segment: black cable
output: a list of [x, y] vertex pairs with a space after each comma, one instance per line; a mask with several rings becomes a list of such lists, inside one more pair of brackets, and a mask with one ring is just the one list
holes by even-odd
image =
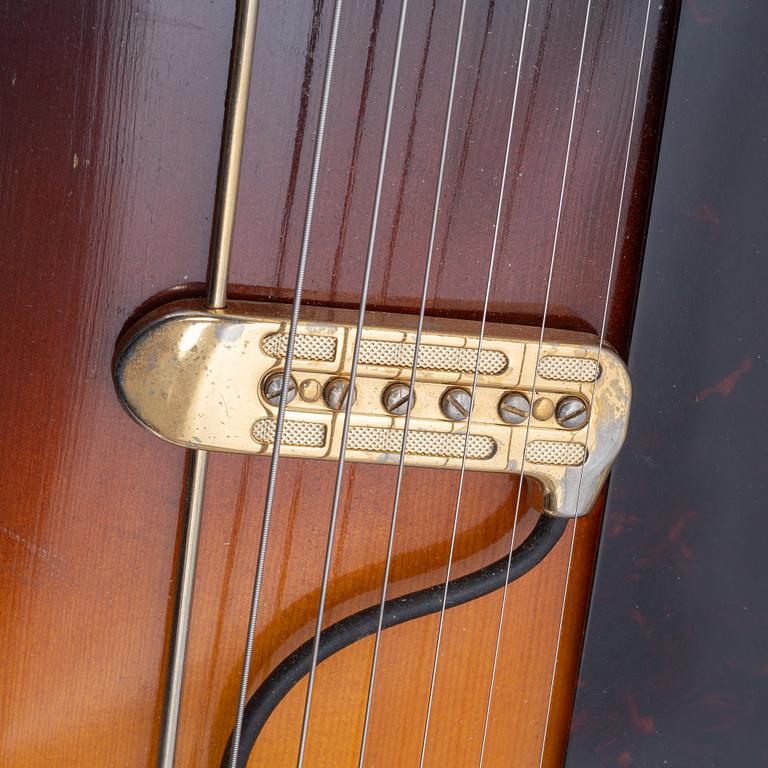
[[[508, 584], [518, 579], [542, 561], [564, 534], [567, 519], [541, 515], [528, 537], [509, 554], [476, 571], [449, 582], [446, 608], [451, 608], [484, 596], [502, 587], [509, 567]], [[310, 672], [314, 639], [310, 638], [287, 657], [272, 671], [251, 697], [246, 705], [237, 766], [246, 768], [249, 756], [257, 738], [270, 715], [295, 684]], [[340, 620], [322, 631], [319, 647], [318, 663], [355, 642], [375, 633], [378, 626], [380, 603]], [[441, 611], [445, 584], [441, 583], [384, 602], [383, 629]], [[222, 763], [222, 768], [228, 768], [231, 745], [231, 734]]]

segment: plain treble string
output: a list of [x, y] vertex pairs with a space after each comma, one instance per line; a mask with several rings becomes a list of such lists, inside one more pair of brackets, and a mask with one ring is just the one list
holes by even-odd
[[[555, 228], [549, 266], [540, 333], [535, 362], [531, 396], [531, 401], [535, 401], [539, 362], [544, 339], [560, 233], [573, 140], [575, 121], [578, 104], [585, 49], [591, 9], [591, 0], [589, 0], [586, 8], [576, 80], [574, 89], [566, 151], [563, 167]], [[499, 654], [508, 589], [508, 585], [505, 580], [503, 591], [487, 700], [479, 765], [483, 765], [487, 740], [492, 695], [498, 664]], [[525, 473], [525, 462], [530, 430], [530, 418], [525, 433], [522, 454], [520, 476], [516, 502], [508, 565], [509, 570], [513, 550]]]
[[391, 74], [384, 130], [382, 140], [370, 227], [358, 318], [344, 414], [339, 458], [334, 491], [320, 592], [319, 604], [314, 637], [311, 664], [308, 680], [297, 762], [297, 768], [302, 768], [305, 754], [313, 690], [318, 660], [319, 650], [332, 557], [347, 445], [364, 322], [383, 185], [393, 111], [395, 101], [402, 44], [408, 0], [402, 0]]
[[[518, 100], [522, 59], [527, 35], [530, 0], [527, 0], [518, 56], [512, 104], [510, 115], [494, 229], [492, 245], [487, 275], [485, 294], [472, 382], [470, 403], [474, 402], [481, 354], [498, 243], [498, 235], [500, 228], [500, 221], [507, 178], [513, 131]], [[472, 407], [470, 406], [466, 428], [453, 522], [451, 538], [436, 641], [422, 742], [419, 767], [423, 768], [425, 757], [441, 644], [448, 590], [451, 574], [465, 471], [472, 415]]]
[[378, 618], [371, 664], [362, 737], [359, 754], [358, 768], [363, 768], [364, 758], [371, 713], [374, 685], [384, 617], [385, 605], [389, 582], [398, 510], [399, 506], [413, 399], [425, 313], [427, 296], [439, 214], [439, 203], [442, 191], [444, 173], [461, 48], [466, 8], [466, 0], [462, 0], [460, 15], [457, 31], [448, 102], [446, 110], [439, 167], [433, 209], [430, 234], [423, 281], [417, 327], [414, 346], [414, 357], [410, 373], [409, 392], [404, 418], [402, 442], [399, 456], [398, 469], [385, 564], [385, 569], [381, 593]]
[[305, 270], [307, 259], [324, 138], [337, 44], [339, 25], [343, 0], [335, 0], [327, 61], [316, 133], [308, 198], [304, 222], [300, 256], [297, 270], [285, 358], [282, 387], [280, 395], [260, 538], [243, 663], [236, 719], [231, 745], [230, 768], [237, 768], [250, 668], [262, 586], [283, 431], [292, 364], [300, 310]]
[[[598, 370], [606, 332], [609, 304], [618, 248], [621, 223], [623, 216], [630, 156], [634, 136], [640, 87], [645, 57], [647, 37], [652, 0], [648, 0], [646, 11], [640, 55], [634, 93], [632, 110], [628, 134], [622, 181], [613, 241], [611, 258], [603, 311], [597, 357]], [[547, 707], [547, 711], [539, 761], [539, 768], [543, 766], [559, 653], [562, 634], [570, 573], [572, 564], [578, 518], [573, 521], [561, 609]], [[578, 508], [584, 469], [582, 464], [576, 496], [576, 508]], [[591, 424], [591, 410], [585, 432], [585, 444], [588, 443]], [[595, 383], [593, 380], [590, 400], [594, 398]]]

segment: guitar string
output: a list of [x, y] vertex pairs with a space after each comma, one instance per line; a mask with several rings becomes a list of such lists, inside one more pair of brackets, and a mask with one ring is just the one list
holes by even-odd
[[450, 582], [468, 449], [473, 408], [477, 385], [482, 347], [486, 323], [500, 228], [500, 220], [506, 186], [513, 131], [517, 107], [525, 42], [527, 37], [530, 0], [527, 0], [518, 55], [513, 96], [498, 199], [485, 291], [472, 384], [470, 392], [470, 406], [468, 415], [457, 490], [451, 537], [436, 640], [422, 741], [419, 767], [423, 768], [425, 758], [443, 630], [449, 581]]
[[[290, 366], [289, 349], [292, 353], [292, 342], [296, 334], [296, 323], [292, 316], [291, 327], [291, 332], [289, 333], [288, 348], [286, 355], [286, 370], [283, 389], [281, 393], [281, 400], [278, 412], [278, 425], [276, 432], [274, 454], [279, 456], [279, 440], [277, 436], [281, 426], [281, 416], [283, 420], [285, 416], [285, 403], [290, 373]], [[305, 715], [304, 722], [302, 726], [302, 743], [300, 747], [299, 766], [302, 764], [304, 747], [306, 738], [306, 728], [308, 720], [310, 700], [311, 700], [311, 683], [317, 663], [317, 642], [322, 624], [322, 612], [325, 594], [325, 590], [323, 588], [321, 598], [321, 609], [318, 618], [318, 628], [315, 635], [315, 652], [313, 660], [313, 667], [310, 676], [310, 683], [308, 690], [307, 702], [305, 706]], [[299, 274], [302, 276], [297, 275], [297, 289], [294, 307], [297, 309], [299, 305], [300, 293], [300, 283], [303, 276], [303, 269], [306, 258], [306, 248], [308, 237], [308, 230], [311, 225], [311, 218], [313, 205], [313, 201], [311, 207], [308, 203], [307, 217], [305, 220], [305, 239], [302, 245], [302, 257], [299, 264], [300, 269]], [[326, 84], [330, 86], [330, 76], [333, 64], [333, 59], [335, 55], [335, 40], [338, 29], [338, 20], [337, 11], [339, 12], [343, 0], [337, 0], [336, 7], [334, 13], [334, 29], [332, 33], [332, 42], [331, 46], [333, 54], [329, 48], [329, 56], [328, 67], [326, 73]], [[365, 308], [365, 298], [361, 299], [361, 314], [356, 341], [356, 347], [353, 362], [353, 369], [350, 378], [350, 392], [353, 392], [354, 378], [356, 371], [356, 365], [359, 354], [359, 343], [361, 335], [362, 318]], [[393, 79], [390, 87], [393, 88], [396, 81], [397, 64], [399, 60], [401, 41], [402, 43], [402, 24], [405, 14], [405, 9], [407, 5], [407, 0], [404, 0], [401, 9], [401, 24], [398, 35], [398, 42], [395, 63], [393, 67]], [[488, 290], [486, 293], [486, 299], [480, 337], [472, 390], [472, 394], [474, 397], [477, 379], [477, 369], [479, 366], [479, 357], [483, 334], [488, 301]], [[342, 455], [340, 459], [339, 471], [337, 475], [337, 492], [334, 499], [334, 509], [332, 513], [332, 529], [338, 506], [338, 490], [340, 486], [339, 480], [343, 467], [346, 440], [342, 440]], [[327, 105], [327, 94], [324, 86], [324, 103], [321, 109], [322, 119], [319, 123], [318, 128], [318, 139], [316, 145], [316, 159], [319, 165], [319, 156], [318, 147], [322, 147], [322, 130], [324, 129], [325, 117], [322, 113]], [[391, 100], [388, 108], [387, 123], [385, 131], [385, 140], [382, 152], [382, 157], [380, 163], [379, 174], [381, 179], [386, 153], [386, 145], [388, 138], [389, 125], [391, 118], [391, 109], [392, 105]], [[468, 421], [464, 453], [462, 464], [457, 504], [456, 514], [455, 518], [458, 517], [458, 509], [460, 502], [461, 492], [469, 431], [469, 423], [471, 420], [471, 413]], [[370, 276], [370, 257], [372, 253], [372, 242], [375, 237], [375, 222], [372, 226], [369, 253], [369, 260], [367, 265], [363, 297], [367, 296], [368, 280]], [[406, 425], [401, 453], [404, 455], [406, 445], [407, 433], [407, 419], [410, 414], [412, 399], [412, 395], [410, 396], [407, 410]], [[411, 393], [413, 390], [413, 376], [416, 370], [418, 355], [418, 335], [417, 337], [416, 353], [412, 370], [411, 389]], [[352, 402], [352, 398], [348, 398], [348, 403], [345, 416], [345, 426], [349, 425], [349, 415]], [[436, 656], [430, 693], [430, 708], [435, 679], [435, 673], [437, 662], [438, 650]], [[374, 212], [374, 222], [378, 216], [378, 207], [380, 200], [380, 187], [377, 191], [377, 197]], [[332, 547], [332, 533], [329, 538], [326, 561], [326, 565], [329, 566], [330, 556], [330, 550]], [[426, 739], [428, 724], [428, 717], [425, 730], [424, 742], [422, 746], [422, 765], [424, 757], [424, 747], [426, 743]], [[316, 186], [317, 176], [313, 162], [313, 174], [311, 187]], [[519, 508], [520, 496], [520, 491], [518, 491], [518, 496], [515, 515], [515, 526], [517, 523], [517, 513]], [[255, 597], [254, 603], [256, 610], [258, 607], [258, 590], [255, 590], [254, 598]], [[265, 547], [260, 547], [260, 555], [259, 559], [262, 565], [260, 570], [263, 572], [263, 562], [262, 551]], [[607, 313], [607, 299], [606, 304], [603, 321], [603, 332], [604, 332]], [[448, 568], [450, 573], [451, 560], [453, 553], [453, 539], [452, 542]], [[370, 702], [370, 688], [369, 690], [369, 699], [366, 714], [366, 731]], [[324, 569], [324, 586], [327, 587], [327, 572], [328, 568]], [[519, 81], [520, 61], [522, 58], [522, 44], [521, 46], [521, 55], [518, 61], [518, 83]], [[233, 767], [235, 764], [237, 750], [236, 747], [233, 751]], [[423, 319], [424, 306], [422, 305], [420, 317], [420, 326]], [[460, 24], [460, 30], [463, 23], [464, 9], [464, 3], [462, 6], [462, 16]], [[458, 57], [458, 47], [460, 39], [460, 33], [457, 42], [457, 57], [454, 63], [454, 68]], [[270, 483], [272, 494], [268, 494], [270, 499], [274, 491], [274, 483]], [[240, 714], [238, 721], [238, 725], [242, 728], [242, 715]], [[544, 330], [542, 326], [542, 338], [540, 339], [539, 352], [543, 341], [543, 334]], [[314, 189], [312, 189], [310, 195], [312, 202], [314, 199]], [[371, 689], [373, 682], [373, 670], [375, 667], [375, 662], [372, 668]], [[441, 613], [441, 630], [445, 605]], [[530, 0], [526, 7], [526, 19], [527, 19]], [[627, 165], [629, 157], [625, 164], [625, 182], [626, 180]], [[268, 529], [268, 521], [263, 527], [262, 533], [264, 533], [264, 529]], [[266, 537], [262, 534], [262, 539], [264, 546], [266, 543]], [[249, 649], [252, 648], [252, 638], [248, 642]], [[399, 489], [401, 474], [398, 475], [398, 492]], [[246, 676], [249, 665], [244, 667], [244, 672]], [[456, 519], [454, 521], [454, 539], [456, 530]], [[602, 348], [603, 337], [601, 332], [600, 344]], [[619, 223], [617, 223], [616, 241], [618, 238], [618, 229]], [[452, 81], [451, 100], [453, 96], [453, 87], [454, 83]], [[380, 624], [377, 636], [377, 642], [381, 629]], [[547, 293], [548, 298], [550, 286], [548, 282]], [[563, 613], [565, 605], [565, 594], [563, 600]], [[515, 101], [517, 97], [517, 86], [516, 84], [515, 97]], [[443, 157], [441, 161], [441, 167], [440, 172], [442, 176], [442, 165]], [[581, 64], [580, 62], [579, 73], [579, 78], [581, 73]], [[572, 118], [571, 133], [573, 129], [573, 114]], [[509, 153], [509, 141], [508, 139], [507, 154]], [[556, 650], [555, 667], [557, 663], [557, 652]], [[551, 282], [552, 270], [550, 267], [550, 280]], [[439, 197], [439, 191], [436, 200], [436, 207]], [[399, 470], [400, 474], [402, 470], [402, 461]], [[645, 46], [645, 36], [643, 42], [643, 51]], [[497, 220], [496, 231], [498, 231], [498, 215]], [[613, 260], [611, 266], [611, 276], [613, 269]], [[622, 199], [624, 192], [624, 187], [622, 187]], [[615, 254], [616, 243], [614, 245], [614, 258]], [[255, 609], [252, 612], [255, 620]], [[558, 213], [558, 229], [560, 223]], [[496, 233], [494, 239], [494, 249], [495, 247]], [[270, 472], [270, 480], [272, 480], [272, 472]], [[553, 685], [555, 672], [553, 669]], [[647, 15], [646, 17], [646, 32], [647, 30]], [[582, 59], [583, 57], [583, 42], [582, 44]], [[569, 138], [569, 153], [570, 151], [570, 136]], [[589, 14], [589, 7], [588, 5], [587, 18]], [[526, 430], [526, 442], [527, 438], [528, 429]], [[572, 538], [571, 549], [573, 546], [573, 536]], [[634, 122], [634, 108], [633, 110], [633, 124]], [[510, 124], [510, 138], [512, 127]], [[599, 359], [600, 348], [597, 353]], [[438, 648], [439, 650], [439, 634], [438, 636]], [[496, 657], [494, 660], [494, 669], [496, 662]], [[551, 692], [550, 690], [550, 706], [551, 704]], [[637, 90], [634, 98], [637, 99]], [[505, 175], [507, 162], [505, 162]], [[431, 243], [430, 245], [430, 258], [431, 256]], [[581, 480], [580, 478], [579, 491], [580, 491]], [[562, 627], [562, 614], [561, 616], [561, 629]], [[558, 649], [560, 639], [558, 636]], [[548, 709], [547, 721], [549, 717], [549, 711]], [[525, 33], [522, 40], [525, 41]], [[505, 599], [506, 597], [506, 585], [505, 587]], [[575, 521], [574, 523], [574, 534], [575, 532]], [[570, 569], [570, 558], [569, 560], [569, 571]], [[362, 760], [362, 749], [361, 751], [361, 762]], [[490, 282], [487, 288], [490, 289]], [[562, 194], [561, 196], [561, 206], [562, 204]], [[522, 482], [522, 472], [521, 474], [521, 484]], [[267, 516], [265, 511], [265, 521]], [[248, 635], [253, 635], [250, 631]], [[490, 709], [490, 699], [488, 705]], [[546, 727], [545, 729], [545, 739], [546, 737]], [[484, 734], [484, 744], [485, 742], [485, 732]], [[566, 159], [566, 168], [568, 163]], [[247, 677], [245, 683], [247, 686]], [[394, 514], [396, 514], [396, 508]]]
[[414, 357], [410, 372], [409, 391], [403, 425], [403, 434], [398, 464], [398, 468], [385, 564], [385, 568], [380, 600], [378, 617], [371, 663], [362, 736], [359, 753], [358, 768], [363, 768], [364, 757], [370, 720], [376, 671], [380, 646], [395, 537], [396, 525], [403, 478], [407, 444], [412, 408], [414, 400], [413, 395], [416, 380], [432, 260], [436, 238], [438, 221], [449, 138], [466, 11], [467, 0], [462, 0], [456, 38], [448, 100], [445, 117], [437, 181], [434, 200], [430, 234], [424, 273], [417, 327], [414, 344]]
[[297, 768], [301, 768], [304, 760], [315, 677], [331, 566], [336, 525], [342, 485], [346, 448], [348, 439], [357, 372], [373, 257], [389, 142], [390, 132], [398, 79], [398, 75], [408, 0], [402, 0], [390, 81], [384, 129], [380, 153], [372, 214], [371, 219], [359, 312], [345, 406], [339, 456], [320, 591], [319, 604], [313, 644], [311, 665], [308, 680], [297, 762]]
[[[613, 281], [627, 183], [629, 163], [633, 141], [640, 87], [644, 63], [651, 6], [653, 0], [648, 0], [632, 108], [623, 173], [622, 183], [615, 228], [606, 294], [603, 311], [597, 357], [598, 370], [607, 326], [609, 303]], [[578, 517], [573, 522], [561, 609], [548, 699], [547, 710], [540, 753], [539, 768], [543, 766], [559, 655], [568, 591], [569, 579], [572, 565]], [[584, 470], [582, 465], [577, 488], [576, 501], [577, 509], [580, 496]], [[591, 424], [591, 412], [590, 410], [585, 436], [585, 443], [588, 443]], [[591, 399], [593, 400], [596, 382], [592, 383]]]
[[305, 270], [307, 260], [324, 139], [343, 0], [336, 0], [334, 6], [326, 69], [322, 91], [311, 170], [310, 181], [299, 260], [296, 277], [281, 389], [263, 515], [244, 654], [235, 726], [233, 731], [230, 767], [237, 768], [239, 748], [246, 702], [248, 684], [268, 543], [287, 401], [301, 302]]
[[[558, 249], [569, 169], [578, 104], [585, 49], [591, 9], [591, 0], [587, 1], [576, 80], [574, 89], [566, 151], [563, 167], [557, 213], [540, 329], [539, 341], [537, 347], [531, 393], [531, 403], [535, 402], [538, 371], [548, 315], [554, 271]], [[508, 592], [508, 585], [505, 579], [502, 595], [500, 614], [497, 630], [483, 729], [479, 765], [482, 768], [484, 761], [493, 691], [498, 663], [501, 636]], [[511, 560], [519, 517], [519, 512], [525, 475], [525, 463], [532, 418], [529, 416], [524, 435], [519, 482], [515, 506], [514, 519], [507, 568], [511, 567]]]

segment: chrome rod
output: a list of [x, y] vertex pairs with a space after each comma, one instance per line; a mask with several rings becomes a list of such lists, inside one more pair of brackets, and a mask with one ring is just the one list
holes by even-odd
[[239, 0], [237, 6], [223, 129], [211, 244], [210, 269], [208, 285], [208, 306], [217, 309], [225, 307], [231, 247], [234, 225], [244, 138], [259, 4], [259, 0]]
[[[237, 4], [229, 73], [211, 241], [209, 273], [207, 289], [209, 308], [220, 309], [226, 305], [230, 256], [238, 190], [259, 5], [259, 0], [238, 0]], [[207, 451], [191, 451], [186, 481], [183, 540], [178, 567], [177, 591], [172, 622], [170, 650], [158, 763], [158, 768], [174, 768], [179, 716], [193, 597], [194, 584], [208, 460]]]
[[207, 451], [191, 451], [184, 505], [184, 529], [182, 534], [183, 544], [179, 557], [177, 589], [166, 685], [164, 709], [158, 765], [162, 768], [173, 768], [187, 644], [190, 622], [200, 528], [201, 523], [208, 455]]

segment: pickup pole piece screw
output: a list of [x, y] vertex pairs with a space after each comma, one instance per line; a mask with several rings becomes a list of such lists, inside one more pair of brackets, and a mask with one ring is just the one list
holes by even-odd
[[466, 390], [462, 388], [454, 387], [445, 391], [441, 398], [440, 403], [441, 409], [444, 415], [449, 419], [453, 421], [462, 421], [467, 419], [471, 408], [472, 400], [470, 393]]
[[[269, 405], [278, 407], [283, 384], [283, 371], [274, 371], [266, 376], [262, 383], [262, 391], [264, 398]], [[290, 403], [296, 397], [297, 388], [295, 380], [291, 376], [288, 386], [286, 404]]]
[[530, 411], [530, 404], [528, 398], [523, 394], [519, 392], [509, 392], [504, 394], [499, 402], [498, 410], [501, 418], [505, 423], [512, 425], [518, 425], [524, 422], [528, 418]]
[[[349, 389], [349, 380], [342, 377], [336, 377], [328, 380], [323, 390], [323, 395], [326, 405], [333, 410], [338, 411], [345, 409], [346, 405], [347, 396]], [[356, 388], [353, 394], [353, 404], [356, 399]]]
[[[387, 412], [396, 416], [401, 416], [405, 415], [407, 411], [410, 392], [410, 386], [402, 382], [393, 382], [386, 387], [382, 394], [382, 403]], [[415, 402], [415, 395], [412, 401]]]
[[564, 428], [573, 430], [582, 428], [587, 423], [589, 416], [589, 409], [587, 404], [582, 398], [575, 396], [564, 396], [559, 401], [557, 405], [555, 414], [557, 422]]

